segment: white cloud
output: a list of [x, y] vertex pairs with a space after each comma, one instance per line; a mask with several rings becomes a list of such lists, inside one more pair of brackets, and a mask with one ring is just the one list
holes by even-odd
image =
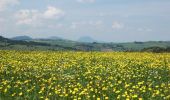
[[41, 22], [44, 21], [52, 20], [56, 20], [64, 16], [65, 13], [61, 9], [53, 7], [49, 6], [51, 7], [48, 7], [45, 11], [41, 12], [38, 10], [31, 10], [27, 9], [18, 11], [15, 16], [17, 20], [17, 24], [20, 25], [24, 25], [22, 24], [29, 25], [36, 25], [34, 26], [42, 24]]
[[47, 10], [45, 11], [43, 15], [45, 17], [43, 18], [52, 19], [56, 19], [57, 17], [57, 19], [65, 15], [65, 12], [62, 10], [61, 9], [50, 6], [49, 6]]
[[34, 23], [39, 19], [40, 15], [40, 13], [36, 10], [21, 10], [17, 12], [16, 16], [17, 20], [17, 24], [25, 24], [30, 25]]
[[19, 4], [19, 0], [0, 0], [0, 11], [3, 11], [4, 10], [11, 5], [14, 5]]
[[112, 23], [112, 28], [115, 29], [120, 29], [124, 28], [124, 24], [123, 24], [119, 22], [116, 21]]
[[93, 3], [97, 0], [77, 0], [77, 2], [84, 3]]

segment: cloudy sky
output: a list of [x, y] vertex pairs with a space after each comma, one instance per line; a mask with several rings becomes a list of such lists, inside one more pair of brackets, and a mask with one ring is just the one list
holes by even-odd
[[55, 36], [61, 37], [69, 39], [76, 40], [80, 37], [85, 36], [89, 36], [97, 40], [104, 41], [120, 42], [135, 41], [163, 40], [170, 40], [170, 0], [0, 0], [0, 35], [7, 37], [11, 37], [15, 36], [24, 35], [30, 36], [36, 38], [42, 38], [46, 37]]

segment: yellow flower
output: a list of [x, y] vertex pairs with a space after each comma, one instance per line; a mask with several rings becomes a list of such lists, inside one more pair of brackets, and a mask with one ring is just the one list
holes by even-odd
[[79, 88], [74, 88], [74, 92], [75, 90], [77, 93], [78, 89]]
[[130, 100], [130, 98], [126, 98], [126, 100]]
[[153, 88], [149, 88], [147, 89], [151, 91], [152, 89]]
[[77, 92], [73, 91], [72, 94], [75, 94]]
[[159, 90], [156, 90], [156, 93], [154, 94], [158, 95], [160, 93]]
[[15, 93], [14, 93], [10, 96], [15, 96], [17, 94]]
[[66, 98], [68, 95], [69, 94], [65, 94]]
[[21, 92], [20, 91], [19, 96], [22, 96], [24, 94]]
[[123, 83], [121, 82], [123, 81], [118, 81], [119, 84]]
[[7, 88], [5, 88], [4, 93], [8, 92], [7, 91]]
[[144, 100], [141, 98], [139, 98], [139, 100]]
[[103, 87], [102, 90], [107, 90], [107, 88], [105, 87]]
[[120, 93], [119, 89], [118, 91], [114, 92], [118, 94], [119, 93]]
[[108, 100], [109, 98], [110, 97], [105, 97], [105, 100]]
[[45, 98], [45, 100], [50, 100], [47, 98]]
[[45, 97], [41, 96], [39, 97], [42, 99]]
[[136, 98], [138, 97], [138, 96], [136, 94], [131, 97]]

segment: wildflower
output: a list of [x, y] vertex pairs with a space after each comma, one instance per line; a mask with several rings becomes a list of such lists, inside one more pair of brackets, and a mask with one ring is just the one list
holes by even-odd
[[24, 94], [21, 92], [20, 91], [19, 96], [22, 96]]
[[141, 98], [137, 99], [140, 100], [144, 100]]
[[105, 100], [108, 100], [109, 98], [110, 97], [105, 97]]
[[50, 100], [47, 98], [45, 98], [45, 100]]
[[99, 98], [97, 98], [97, 100], [102, 100]]
[[131, 97], [135, 98], [139, 97], [135, 94]]

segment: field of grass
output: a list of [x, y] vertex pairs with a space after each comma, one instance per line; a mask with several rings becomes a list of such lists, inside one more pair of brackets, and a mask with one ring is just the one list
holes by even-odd
[[54, 100], [116, 100], [114, 99], [123, 100], [160, 100], [164, 99], [166, 100], [170, 100], [170, 53], [142, 53], [108, 52], [68, 52], [36, 51], [20, 51], [0, 50], [0, 100]]

